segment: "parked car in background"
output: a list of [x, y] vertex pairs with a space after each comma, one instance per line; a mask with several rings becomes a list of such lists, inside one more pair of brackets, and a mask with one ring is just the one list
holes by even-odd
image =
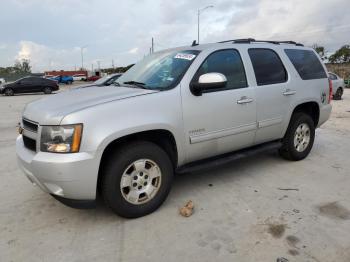
[[119, 86], [80, 88], [35, 101], [26, 106], [21, 119], [21, 134], [17, 137], [16, 148], [19, 165], [30, 181], [65, 204], [73, 206], [87, 206], [94, 203], [99, 192], [107, 204], [114, 212], [124, 217], [135, 218], [151, 213], [161, 205], [169, 193], [175, 171], [180, 173], [198, 170], [200, 165], [213, 166], [266, 150], [278, 149], [281, 156], [286, 159], [296, 161], [306, 158], [312, 149], [315, 137], [315, 130], [328, 120], [331, 113], [331, 85], [325, 67], [317, 53], [313, 49], [294, 42], [258, 41], [251, 39], [238, 39], [219, 43], [187, 46], [161, 51], [148, 56], [130, 69], [118, 79]]
[[5, 83], [5, 79], [4, 78], [0, 78], [0, 85], [4, 84]]
[[40, 77], [26, 77], [18, 80], [12, 83], [6, 84], [0, 87], [0, 93], [7, 96], [11, 96], [18, 93], [26, 93], [43, 92], [46, 94], [50, 94], [54, 91], [58, 91], [60, 89], [59, 88], [58, 84], [51, 80]]
[[123, 74], [121, 73], [115, 73], [117, 74], [113, 74], [105, 76], [101, 78], [90, 84], [86, 85], [78, 86], [78, 88], [81, 88], [93, 86], [108, 86], [113, 84], [117, 82], [117, 79]]
[[52, 78], [49, 79], [56, 80], [58, 83], [71, 84], [75, 81], [74, 80], [72, 76], [56, 76]]
[[86, 78], [86, 81], [96, 81], [101, 78], [101, 76], [93, 75], [94, 76], [90, 76]]
[[346, 79], [344, 79], [345, 86], [348, 88], [350, 88], [350, 77]]
[[344, 79], [343, 79], [334, 73], [329, 72], [329, 79], [330, 79], [332, 83], [332, 87], [333, 99], [336, 100], [341, 100], [342, 95], [343, 95], [345, 84]]
[[87, 77], [85, 74], [77, 74], [72, 76], [74, 81], [85, 81]]

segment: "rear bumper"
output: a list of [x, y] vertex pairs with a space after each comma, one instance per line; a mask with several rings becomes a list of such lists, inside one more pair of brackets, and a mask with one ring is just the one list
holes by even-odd
[[320, 113], [318, 126], [316, 127], [319, 127], [327, 121], [330, 117], [332, 109], [332, 105], [330, 104], [326, 104], [328, 105], [323, 105], [320, 109]]
[[97, 182], [99, 163], [90, 153], [59, 154], [40, 152], [34, 152], [24, 147], [22, 136], [21, 135], [17, 138], [16, 145], [16, 152], [19, 166], [23, 171], [29, 180], [34, 184], [40, 187], [43, 191], [53, 195], [72, 200], [95, 200], [96, 196]]

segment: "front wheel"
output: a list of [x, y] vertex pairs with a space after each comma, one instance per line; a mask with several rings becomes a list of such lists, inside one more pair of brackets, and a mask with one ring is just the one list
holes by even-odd
[[43, 91], [45, 95], [46, 94], [51, 94], [52, 92], [52, 88], [50, 87], [45, 87]]
[[140, 217], [148, 214], [156, 210], [165, 200], [170, 190], [173, 177], [173, 166], [166, 152], [158, 146], [152, 143], [144, 141], [145, 142], [134, 142], [126, 145], [111, 155], [107, 164], [102, 182], [102, 194], [106, 203], [114, 212], [123, 217], [130, 218]]
[[283, 140], [283, 144], [279, 151], [280, 155], [287, 160], [291, 160], [296, 161], [304, 159], [308, 155], [312, 148], [314, 142], [315, 132], [315, 128], [314, 123], [311, 117], [304, 113], [295, 113], [292, 117], [287, 131]]
[[4, 91], [4, 94], [7, 96], [13, 96], [14, 95], [14, 91], [10, 88], [6, 88]]

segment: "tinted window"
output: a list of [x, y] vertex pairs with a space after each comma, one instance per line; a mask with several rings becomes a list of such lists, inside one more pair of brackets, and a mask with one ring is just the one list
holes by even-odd
[[321, 63], [314, 52], [310, 50], [309, 50], [286, 49], [285, 52], [289, 58], [302, 79], [305, 80], [316, 79], [327, 78], [326, 72], [325, 71]]
[[257, 83], [257, 85], [266, 85], [273, 84], [282, 83], [287, 81], [287, 74], [285, 69], [278, 55], [273, 50], [267, 49], [249, 49], [249, 55], [251, 59], [255, 74]]
[[198, 70], [194, 78], [194, 81], [198, 81], [199, 77], [204, 74], [213, 72], [220, 73], [226, 76], [227, 82], [225, 89], [233, 89], [247, 87], [247, 82], [244, 67], [240, 55], [237, 50], [221, 50], [210, 54], [202, 64]]
[[21, 81], [20, 79], [21, 83], [26, 84], [32, 83], [32, 78], [28, 77], [27, 78], [23, 78]]

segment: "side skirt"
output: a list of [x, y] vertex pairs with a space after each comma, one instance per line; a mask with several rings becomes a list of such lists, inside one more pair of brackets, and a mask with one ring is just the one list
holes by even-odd
[[176, 169], [176, 173], [180, 173], [180, 174], [184, 173], [200, 171], [206, 169], [215, 167], [235, 161], [243, 158], [250, 157], [263, 152], [272, 151], [279, 149], [282, 145], [281, 140], [265, 143], [244, 149], [237, 151], [232, 152], [206, 159], [197, 161], [181, 166]]

